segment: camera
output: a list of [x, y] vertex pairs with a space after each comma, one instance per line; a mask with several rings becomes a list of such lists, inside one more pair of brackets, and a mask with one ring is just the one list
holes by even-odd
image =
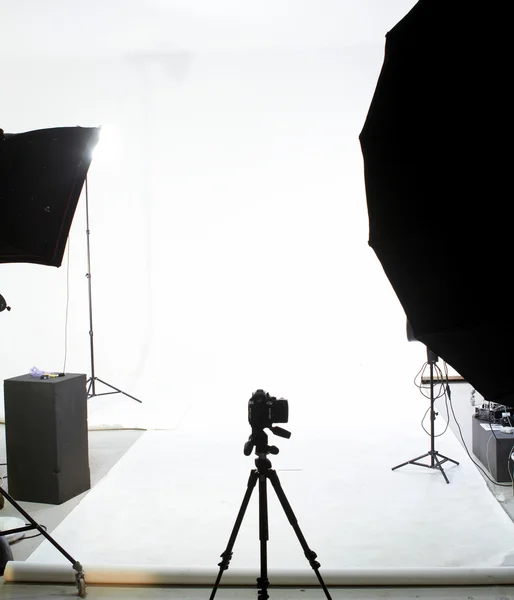
[[288, 423], [288, 401], [282, 398], [278, 399], [263, 390], [257, 390], [252, 396], [248, 403], [248, 419], [251, 426], [256, 429], [271, 428], [274, 423]]

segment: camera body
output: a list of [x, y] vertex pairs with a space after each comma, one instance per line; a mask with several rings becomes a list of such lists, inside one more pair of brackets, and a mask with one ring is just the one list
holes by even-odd
[[252, 396], [248, 403], [248, 419], [252, 428], [256, 429], [271, 428], [274, 423], [288, 423], [288, 400], [282, 398], [278, 399], [263, 390], [257, 390]]

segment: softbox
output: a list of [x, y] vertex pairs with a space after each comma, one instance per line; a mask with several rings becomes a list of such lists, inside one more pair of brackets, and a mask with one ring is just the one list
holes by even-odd
[[505, 140], [510, 139], [511, 110], [508, 72], [513, 64], [506, 4], [496, 0], [486, 3], [463, 0], [420, 0], [409, 13], [387, 33], [383, 65], [360, 138], [363, 155], [369, 223], [369, 244], [375, 252], [406, 313], [415, 337], [448, 363], [487, 400], [514, 407], [514, 344], [514, 323], [509, 283], [514, 257], [512, 238], [512, 166]]
[[92, 158], [92, 152], [98, 140], [100, 128], [63, 127], [31, 131], [17, 134], [8, 134], [0, 131], [0, 263], [25, 262], [60, 267], [69, 232], [80, 195]]

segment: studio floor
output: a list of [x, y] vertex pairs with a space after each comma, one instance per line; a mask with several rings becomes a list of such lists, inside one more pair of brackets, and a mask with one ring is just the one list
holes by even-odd
[[[330, 589], [332, 600], [505, 600], [513, 600], [514, 592], [511, 586], [498, 586], [500, 587], [418, 588], [375, 588], [371, 589], [353, 588]], [[147, 588], [90, 586], [87, 590], [87, 597], [91, 600], [159, 600], [163, 599], [176, 600], [206, 600], [210, 594], [210, 589], [204, 588]], [[73, 597], [74, 591], [73, 587], [52, 585], [42, 586], [17, 584], [4, 585], [0, 589], [3, 598], [7, 600], [60, 600]], [[320, 589], [280, 589], [270, 588], [269, 593], [271, 600], [322, 600], [325, 596]], [[248, 589], [223, 588], [216, 594], [216, 599], [223, 600], [248, 600], [256, 598], [256, 591]]]
[[[330, 427], [308, 439], [299, 422], [291, 440], [272, 438], [282, 451], [271, 459], [306, 537], [329, 573], [342, 564], [349, 567], [462, 567], [512, 566], [514, 545], [514, 501], [511, 488], [494, 486], [482, 477], [450, 430], [438, 442], [441, 451], [461, 464], [445, 468], [451, 482], [447, 485], [439, 472], [410, 466], [393, 473], [389, 467], [424, 451], [429, 440], [417, 426], [407, 430], [395, 420], [387, 424], [388, 438], [398, 442], [387, 446], [376, 430], [372, 436], [350, 423], [335, 430]], [[22, 503], [25, 509], [83, 564], [132, 565], [135, 570], [158, 563], [184, 567], [194, 561], [199, 567], [215, 566], [226, 544], [254, 461], [242, 454], [245, 433], [227, 430], [216, 436], [217, 450], [213, 452], [214, 439], [205, 427], [196, 428], [195, 414], [176, 431], [106, 430], [89, 432], [92, 490], [59, 506]], [[332, 598], [362, 600], [374, 598], [421, 599], [514, 599], [514, 586], [356, 587], [330, 587]], [[207, 586], [100, 585], [88, 583], [88, 597], [94, 600], [113, 598], [177, 598], [194, 600], [211, 595]], [[273, 516], [280, 508], [270, 497], [270, 569], [302, 567], [305, 560], [288, 523]], [[257, 508], [251, 503], [240, 532], [231, 565], [232, 569], [258, 567]], [[48, 599], [77, 596], [72, 583], [9, 583], [0, 581], [1, 597]], [[15, 561], [67, 564], [65, 559], [41, 537], [21, 540], [11, 546]], [[315, 586], [299, 588], [270, 587], [270, 597], [283, 600], [324, 598], [322, 590]], [[256, 598], [256, 591], [250, 588], [220, 587], [216, 597], [222, 600]], [[5, 463], [5, 442], [3, 426], [0, 432], [0, 462]], [[19, 516], [7, 503], [0, 516]], [[337, 487], [341, 500], [330, 502]], [[213, 524], [206, 537], [204, 520]], [[200, 509], [208, 500], [209, 510]]]

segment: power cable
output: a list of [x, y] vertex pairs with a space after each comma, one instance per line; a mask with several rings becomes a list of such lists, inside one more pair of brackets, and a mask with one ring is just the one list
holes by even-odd
[[[447, 397], [444, 385], [448, 380], [448, 373], [446, 368], [446, 376], [444, 376], [442, 371], [437, 364], [433, 364], [433, 367], [436, 374], [436, 378], [440, 388], [438, 392], [434, 396], [434, 400], [444, 397], [447, 416], [446, 421], [446, 426], [442, 432], [433, 436], [436, 437], [440, 437], [445, 434], [449, 426], [450, 418], [448, 403], [448, 397]], [[423, 382], [426, 369], [430, 366], [428, 362], [425, 362], [416, 375], [414, 379], [414, 384], [425, 398], [431, 399], [430, 394], [426, 394]], [[424, 424], [426, 417], [432, 411], [430, 406], [425, 412], [421, 421], [421, 426], [424, 432], [429, 436], [432, 434], [426, 428]]]

